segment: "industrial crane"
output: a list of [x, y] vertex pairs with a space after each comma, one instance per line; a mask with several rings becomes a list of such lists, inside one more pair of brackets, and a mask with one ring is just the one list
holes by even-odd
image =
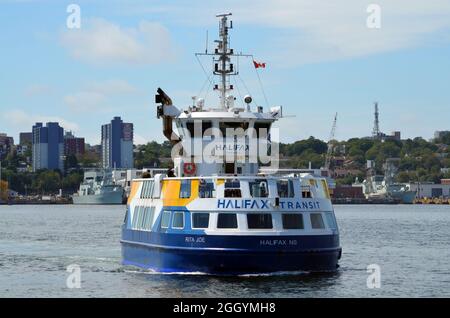
[[327, 170], [329, 170], [331, 161], [331, 157], [333, 148], [332, 140], [334, 139], [336, 128], [337, 121], [337, 117], [338, 113], [336, 113], [334, 117], [333, 123], [329, 138], [328, 143], [328, 147], [325, 162], [325, 166], [323, 167]]

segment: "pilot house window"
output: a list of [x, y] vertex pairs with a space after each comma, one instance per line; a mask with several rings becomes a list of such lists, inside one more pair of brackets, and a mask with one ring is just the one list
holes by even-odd
[[271, 123], [263, 123], [257, 122], [254, 124], [254, 128], [256, 132], [257, 136], [257, 138], [268, 138], [269, 133], [271, 125]]
[[238, 129], [242, 129], [242, 131], [246, 131], [248, 129], [249, 123], [247, 122], [220, 122], [219, 124], [219, 128], [223, 136], [231, 135], [235, 135], [235, 133], [239, 133], [240, 132], [236, 130]]
[[[205, 133], [208, 129], [208, 134], [211, 135], [212, 122], [210, 121], [206, 121], [196, 120], [193, 122], [186, 122], [186, 128], [189, 132], [191, 138], [198, 137], [205, 137]], [[201, 136], [195, 136], [196, 130], [199, 127], [201, 127]]]

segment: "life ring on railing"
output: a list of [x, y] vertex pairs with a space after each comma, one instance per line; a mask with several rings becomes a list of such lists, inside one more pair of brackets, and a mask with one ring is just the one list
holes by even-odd
[[183, 166], [183, 170], [185, 175], [191, 175], [195, 174], [196, 170], [196, 166], [195, 163], [184, 163]]

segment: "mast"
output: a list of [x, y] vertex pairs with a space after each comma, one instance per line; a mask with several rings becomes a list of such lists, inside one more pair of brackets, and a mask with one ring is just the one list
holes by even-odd
[[216, 16], [221, 18], [219, 31], [219, 35], [221, 39], [218, 42], [217, 52], [219, 55], [218, 61], [221, 65], [221, 67], [215, 69], [215, 74], [219, 74], [221, 77], [221, 87], [219, 90], [221, 94], [221, 106], [224, 110], [226, 108], [227, 86], [227, 74], [231, 72], [229, 63], [230, 59], [228, 55], [233, 52], [228, 52], [228, 28], [227, 17], [232, 15], [229, 13], [227, 14], [221, 14]]
[[216, 17], [220, 18], [219, 25], [219, 40], [216, 40], [217, 46], [213, 54], [207, 53], [207, 49], [204, 53], [196, 53], [197, 56], [213, 56], [213, 61], [214, 65], [213, 74], [220, 77], [220, 84], [214, 85], [214, 89], [219, 91], [220, 95], [220, 108], [224, 110], [228, 110], [227, 100], [229, 91], [233, 90], [233, 86], [230, 84], [229, 75], [238, 75], [238, 71], [231, 62], [231, 57], [235, 56], [248, 57], [252, 57], [252, 55], [242, 54], [243, 53], [234, 54], [234, 50], [228, 47], [230, 43], [229, 30], [233, 28], [232, 21], [228, 22], [228, 19], [233, 13], [226, 13], [224, 14], [217, 14]]

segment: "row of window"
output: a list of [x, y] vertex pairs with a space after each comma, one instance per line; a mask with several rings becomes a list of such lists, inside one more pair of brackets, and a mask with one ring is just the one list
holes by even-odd
[[[273, 229], [272, 214], [268, 213], [250, 213], [246, 215], [247, 217], [247, 229]], [[161, 221], [161, 228], [164, 229], [171, 227], [175, 229], [183, 229], [185, 225], [185, 213], [181, 211], [177, 211], [173, 212], [164, 210]], [[297, 213], [282, 213], [282, 219], [283, 229], [304, 229], [304, 225], [303, 214]], [[217, 229], [238, 229], [238, 223], [237, 214], [233, 213], [219, 213], [217, 220]], [[205, 212], [194, 212], [192, 215], [192, 229], [205, 229], [209, 227], [210, 214]], [[325, 229], [326, 227], [321, 213], [310, 213], [310, 220], [312, 229]], [[329, 228], [336, 229], [337, 227], [335, 220], [332, 213], [325, 213], [325, 217]], [[170, 226], [171, 216], [172, 214], [172, 223]]]
[[[250, 195], [257, 198], [268, 197], [269, 193], [267, 181], [268, 180], [262, 179], [249, 182]], [[225, 182], [224, 189], [224, 198], [231, 198], [242, 197], [240, 181], [238, 180], [230, 180]], [[294, 198], [294, 187], [293, 180], [279, 180], [277, 183], [278, 196], [281, 198]], [[199, 184], [199, 198], [216, 198], [216, 193], [214, 183], [210, 181], [201, 181]], [[185, 180], [181, 180], [181, 184], [179, 196], [181, 198], [191, 198], [191, 182], [190, 178]], [[312, 196], [309, 186], [302, 186], [301, 189], [302, 197], [307, 198], [311, 198]]]
[[151, 225], [152, 225], [155, 212], [155, 207], [136, 206], [134, 210], [133, 216], [131, 224], [132, 229], [139, 230], [150, 231], [151, 229]]
[[[241, 129], [247, 131], [249, 127], [249, 122], [222, 122], [222, 120], [216, 128], [220, 129], [222, 136], [227, 136], [231, 132], [235, 137], [235, 129]], [[201, 128], [202, 136], [208, 136], [215, 132], [211, 131], [211, 128], [213, 128], [213, 123], [210, 121], [204, 121], [196, 123], [189, 121], [184, 124], [182, 128], [186, 128], [192, 138], [194, 135], [197, 124]], [[253, 127], [258, 139], [261, 134], [267, 137], [271, 126], [271, 122], [265, 123], [256, 122]]]
[[153, 198], [154, 184], [154, 180], [151, 180], [143, 182], [140, 198], [145, 199]]

